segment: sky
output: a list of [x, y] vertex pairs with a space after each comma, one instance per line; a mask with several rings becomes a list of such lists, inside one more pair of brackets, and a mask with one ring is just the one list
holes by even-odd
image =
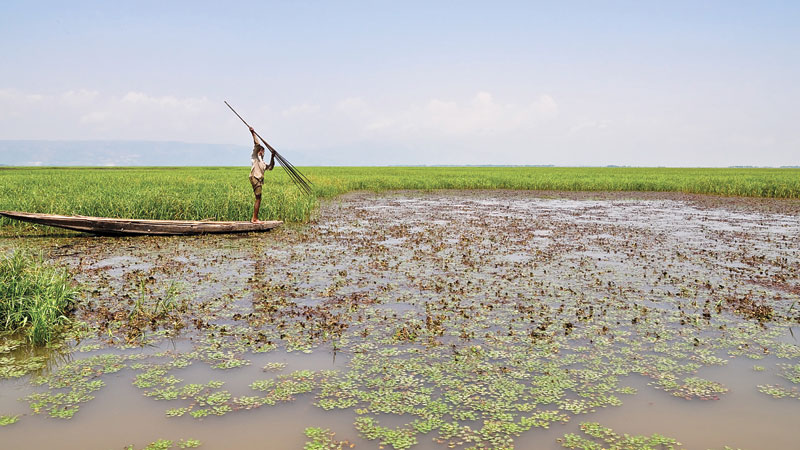
[[388, 1], [183, 2], [179, 1], [55, 2], [3, 0], [0, 4], [0, 141], [0, 164], [45, 164], [75, 159], [44, 160], [36, 145], [19, 146], [14, 142], [33, 140], [78, 150], [84, 141], [106, 142], [106, 147], [94, 145], [92, 160], [108, 165], [150, 164], [165, 147], [136, 144], [136, 160], [130, 158], [132, 141], [180, 143], [179, 162], [197, 166], [208, 160], [192, 154], [190, 143], [207, 148], [242, 148], [241, 161], [234, 151], [222, 159], [232, 165], [249, 165], [250, 134], [222, 102], [226, 99], [275, 147], [293, 163], [322, 165], [515, 164], [674, 166], [800, 165], [800, 26], [800, 1], [556, 1], [552, 2]]

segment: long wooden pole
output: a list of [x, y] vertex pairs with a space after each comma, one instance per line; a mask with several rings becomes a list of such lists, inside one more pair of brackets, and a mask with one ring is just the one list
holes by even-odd
[[[254, 134], [259, 138], [278, 160], [280, 165], [284, 169], [295, 184], [306, 194], [311, 194], [312, 191], [310, 185], [313, 184], [310, 180], [301, 173], [290, 163], [284, 158], [265, 140], [253, 129]], [[239, 119], [249, 128], [251, 128], [249, 124], [238, 114], [227, 101], [223, 101]]]

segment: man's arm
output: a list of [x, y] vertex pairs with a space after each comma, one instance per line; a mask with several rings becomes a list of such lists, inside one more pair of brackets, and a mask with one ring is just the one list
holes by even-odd
[[259, 145], [258, 139], [254, 130], [252, 127], [249, 127], [249, 129], [253, 138], [254, 144], [255, 145]]
[[273, 170], [275, 163], [275, 153], [273, 152], [271, 152], [271, 157], [270, 162], [266, 170]]

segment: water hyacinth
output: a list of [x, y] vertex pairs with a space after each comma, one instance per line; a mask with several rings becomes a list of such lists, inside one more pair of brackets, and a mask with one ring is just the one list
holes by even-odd
[[355, 446], [347, 441], [339, 441], [334, 438], [335, 433], [327, 429], [312, 427], [304, 429], [304, 434], [310, 439], [303, 447], [304, 450], [341, 450], [344, 448], [351, 448]]
[[631, 436], [626, 434], [620, 435], [611, 429], [594, 422], [583, 422], [580, 426], [582, 432], [586, 434], [589, 438], [570, 433], [560, 439], [563, 447], [571, 449], [592, 450], [596, 449], [619, 450], [674, 450], [682, 445], [674, 439], [657, 434], [649, 436]]
[[0, 426], [5, 426], [13, 424], [17, 422], [18, 422], [20, 416], [18, 415], [0, 415]]
[[[179, 449], [196, 448], [201, 446], [201, 441], [192, 439], [182, 440], [176, 442], [171, 440], [160, 439], [145, 446], [141, 450], [171, 450]], [[131, 445], [127, 445], [124, 450], [136, 450], [135, 446]]]

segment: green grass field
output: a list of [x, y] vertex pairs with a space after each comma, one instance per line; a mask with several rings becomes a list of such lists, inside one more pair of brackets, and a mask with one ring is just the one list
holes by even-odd
[[[287, 175], [279, 168], [266, 176], [261, 214], [262, 219], [279, 219], [291, 222], [308, 221], [317, 205], [318, 200], [357, 190], [378, 191], [401, 189], [433, 190], [438, 189], [488, 189], [598, 191], [665, 191], [751, 197], [800, 198], [800, 169], [616, 168], [497, 167], [309, 167], [300, 169], [314, 182], [315, 196], [304, 196], [291, 183]], [[252, 213], [253, 196], [247, 177], [248, 167], [190, 168], [137, 168], [5, 168], [0, 171], [0, 210], [154, 219], [192, 219], [247, 220]], [[3, 218], [0, 226], [12, 223]]]

